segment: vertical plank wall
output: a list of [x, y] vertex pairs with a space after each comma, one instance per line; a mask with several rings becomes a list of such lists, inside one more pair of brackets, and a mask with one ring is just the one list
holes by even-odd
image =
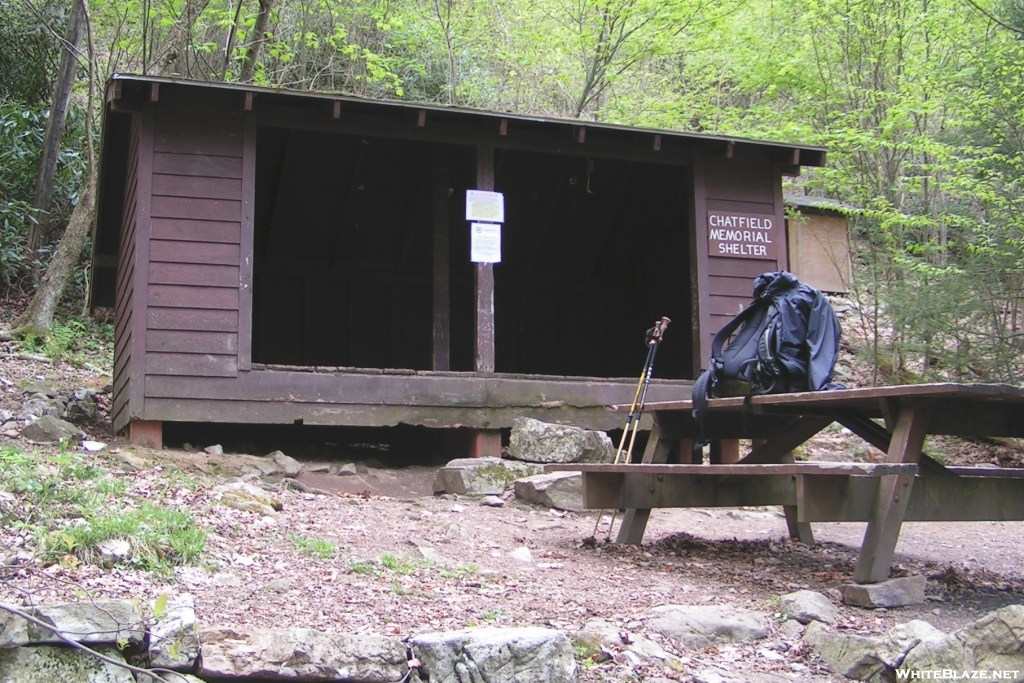
[[129, 136], [129, 148], [126, 162], [127, 166], [117, 276], [115, 317], [116, 339], [113, 381], [112, 421], [116, 431], [122, 429], [129, 422], [131, 385], [129, 368], [132, 355], [132, 326], [134, 295], [133, 279], [135, 274], [135, 254], [136, 240], [138, 171], [140, 132], [140, 117], [134, 116]]
[[151, 232], [149, 244], [145, 375], [233, 377], [238, 373], [243, 155], [243, 119], [241, 114], [201, 114], [162, 109], [155, 113], [152, 168]]
[[[778, 244], [779, 256], [778, 260], [708, 256], [710, 328], [707, 332], [712, 336], [752, 300], [753, 280], [759, 274], [786, 268], [786, 243], [783, 236], [783, 210], [780, 173], [768, 163], [749, 163], [728, 159], [705, 159], [705, 182], [706, 210], [751, 214], [761, 214], [774, 219], [782, 242]], [[705, 214], [700, 220], [708, 220]]]

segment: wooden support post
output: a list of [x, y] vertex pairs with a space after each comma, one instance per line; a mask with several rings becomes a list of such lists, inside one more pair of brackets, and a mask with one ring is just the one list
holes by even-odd
[[449, 217], [449, 185], [446, 149], [436, 145], [433, 151], [432, 193], [433, 251], [433, 351], [432, 370], [450, 371], [450, 316]]
[[711, 441], [710, 446], [710, 458], [711, 464], [733, 464], [739, 462], [739, 441], [735, 439], [720, 439]]
[[154, 82], [150, 84], [149, 102], [157, 102], [159, 99], [159, 89], [160, 83]]
[[[616, 542], [620, 544], [639, 545], [641, 544], [650, 515], [651, 508], [644, 509], [627, 509], [624, 514]], [[662, 438], [660, 429], [655, 413], [654, 417], [655, 421], [649, 436], [648, 442], [641, 460], [643, 464], [666, 463], [672, 446], [672, 440]]]
[[425, 127], [426, 121], [426, 110], [419, 110], [418, 113], [416, 126], [421, 128]]
[[[888, 579], [895, 548], [909, 501], [914, 478], [914, 474], [894, 474], [881, 477], [876, 500], [865, 534], [853, 579], [856, 583], [875, 583]], [[925, 403], [903, 402], [899, 410], [886, 461], [890, 463], [918, 463], [928, 423], [930, 405]]]
[[131, 444], [150, 448], [158, 450], [162, 449], [162, 422], [157, 421], [134, 419], [130, 421], [128, 428], [128, 436]]
[[332, 119], [340, 119], [341, 111], [341, 101], [334, 101], [332, 104]]
[[245, 111], [253, 111], [253, 92], [245, 92], [242, 97], [241, 109]]
[[[494, 302], [494, 276], [492, 263], [476, 263], [475, 268], [475, 371], [479, 373], [493, 373], [495, 369]], [[477, 189], [490, 191], [494, 189], [495, 176], [494, 169], [494, 147], [488, 144], [480, 144], [477, 148]], [[500, 430], [477, 430], [471, 438], [470, 457], [493, 456], [500, 456], [501, 452]]]
[[[813, 531], [809, 522], [802, 522], [798, 521], [801, 484], [800, 478], [798, 475], [797, 489], [798, 493], [797, 497], [798, 505], [784, 505], [783, 509], [787, 525], [790, 538], [806, 545], [814, 545]], [[793, 463], [795, 459], [791, 450], [781, 458], [781, 463]], [[765, 442], [761, 440], [754, 440], [754, 449]]]

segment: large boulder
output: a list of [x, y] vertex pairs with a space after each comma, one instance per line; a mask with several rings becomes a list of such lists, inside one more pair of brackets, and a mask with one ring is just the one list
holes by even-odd
[[535, 475], [516, 480], [514, 484], [515, 495], [518, 499], [552, 508], [571, 511], [583, 511], [583, 497], [582, 474], [578, 472], [553, 472]]
[[494, 457], [456, 459], [449, 462], [437, 472], [433, 486], [434, 493], [449, 493], [469, 495], [488, 495], [501, 494], [514, 483], [517, 479], [541, 473], [542, 466]]
[[403, 679], [408, 670], [405, 646], [399, 641], [376, 635], [331, 634], [303, 628], [281, 629], [233, 628], [201, 628], [199, 635], [203, 650], [198, 674], [203, 678], [234, 677], [251, 677], [271, 680], [344, 681], [363, 683], [391, 683]]
[[429, 634], [414, 637], [411, 642], [414, 655], [420, 660], [431, 683], [576, 683], [578, 670], [571, 644], [565, 634], [560, 631], [536, 627], [522, 628], [480, 628]]
[[[145, 639], [145, 626], [142, 614], [132, 602], [125, 600], [96, 600], [76, 603], [65, 603], [22, 608], [24, 612], [49, 625], [69, 639], [82, 643], [114, 645], [124, 641], [139, 646]], [[51, 630], [15, 616], [0, 617], [0, 648], [10, 648], [28, 644], [63, 643]]]
[[649, 629], [675, 640], [684, 648], [698, 649], [725, 644], [757, 640], [767, 637], [769, 631], [766, 618], [758, 613], [722, 605], [700, 606], [664, 605], [648, 610], [643, 616]]
[[152, 667], [186, 671], [194, 669], [200, 650], [198, 630], [193, 597], [188, 594], [181, 594], [169, 598], [163, 610], [157, 614], [155, 602], [150, 606], [154, 613], [154, 619], [150, 629], [150, 662]]
[[514, 459], [539, 463], [610, 462], [614, 459], [615, 449], [610, 438], [603, 432], [588, 430], [573, 426], [552, 424], [530, 418], [520, 417], [513, 421], [509, 446], [509, 456]]
[[911, 650], [902, 664], [902, 668], [912, 671], [919, 671], [940, 669], [965, 670], [1001, 670], [1024, 669], [1024, 605], [1010, 605], [985, 615], [966, 627], [950, 634], [922, 641]]
[[923, 620], [913, 620], [907, 623], [898, 625], [882, 636], [866, 636], [854, 634], [837, 633], [819, 622], [811, 622], [802, 639], [816, 649], [823, 660], [844, 676], [873, 683], [888, 683], [893, 680], [893, 671], [905, 663], [909, 653], [923, 643], [933, 643], [941, 640], [946, 636], [940, 631]]
[[801, 590], [781, 596], [779, 610], [783, 613], [803, 624], [807, 624], [811, 621], [817, 621], [828, 624], [834, 624], [838, 615], [838, 608], [823, 594], [808, 590]]
[[56, 443], [62, 441], [77, 441], [85, 437], [84, 432], [74, 425], [53, 415], [44, 415], [21, 430], [21, 436], [30, 441], [41, 443]]
[[575, 635], [574, 640], [578, 647], [582, 648], [587, 657], [603, 653], [610, 657], [621, 651], [631, 652], [643, 663], [665, 666], [678, 671], [683, 666], [680, 660], [666, 651], [656, 642], [643, 636], [618, 627], [611, 623], [602, 619], [593, 619], [586, 622], [582, 630]]
[[[41, 646], [0, 650], [0, 681], [18, 683], [136, 683], [133, 674], [124, 668], [102, 661], [80, 650], [61, 647]], [[101, 650], [103, 655], [115, 660], [125, 662], [115, 647]]]

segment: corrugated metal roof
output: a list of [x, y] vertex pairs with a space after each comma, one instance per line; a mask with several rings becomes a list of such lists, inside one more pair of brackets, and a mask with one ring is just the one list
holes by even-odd
[[810, 208], [827, 211], [834, 211], [842, 213], [846, 213], [858, 210], [855, 206], [848, 204], [836, 199], [806, 195], [788, 194], [784, 194], [784, 203], [803, 208]]
[[[305, 98], [327, 102], [340, 102], [349, 104], [432, 112], [469, 118], [489, 119], [496, 122], [505, 119], [511, 122], [515, 121], [574, 127], [584, 126], [588, 129], [612, 131], [618, 133], [633, 133], [654, 134], [673, 139], [730, 143], [812, 152], [816, 157], [823, 158], [826, 148], [818, 146], [680, 131], [676, 130], [645, 128], [596, 122], [582, 119], [569, 119], [489, 111], [480, 109], [403, 101], [383, 100], [320, 92], [291, 90], [245, 84], [214, 82], [134, 74], [113, 74], [111, 81], [170, 84], [191, 87], [268, 94], [276, 97]], [[801, 165], [818, 166], [817, 159], [810, 163], [809, 159], [801, 159]]]

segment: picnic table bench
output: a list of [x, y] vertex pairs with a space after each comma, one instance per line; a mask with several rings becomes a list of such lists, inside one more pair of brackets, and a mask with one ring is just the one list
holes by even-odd
[[[698, 432], [690, 400], [650, 403], [644, 408], [654, 418], [651, 434], [640, 464], [556, 464], [545, 467], [550, 471], [582, 471], [586, 509], [627, 509], [616, 542], [640, 544], [652, 508], [782, 505], [792, 538], [813, 544], [811, 522], [867, 521], [867, 526], [853, 578], [859, 584], [886, 580], [903, 521], [1024, 521], [1024, 469], [988, 467], [947, 467], [922, 452], [925, 436], [1024, 437], [1024, 389], [1006, 385], [971, 385], [944, 383], [714, 399], [709, 400], [704, 434], [711, 442], [711, 464], [691, 461], [692, 445]], [[832, 423], [839, 423], [885, 455], [880, 463], [824, 462], [793, 462], [793, 451]], [[738, 439], [751, 439], [753, 446], [749, 454], [739, 459]]]

